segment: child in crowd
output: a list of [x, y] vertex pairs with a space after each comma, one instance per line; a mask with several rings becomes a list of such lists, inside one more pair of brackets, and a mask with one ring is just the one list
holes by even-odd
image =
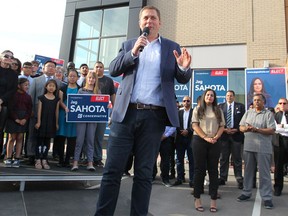
[[[89, 122], [90, 123], [77, 123], [77, 134], [76, 145], [75, 149], [73, 166], [71, 170], [73, 171], [77, 171], [78, 169], [78, 163], [84, 142], [85, 139], [86, 145], [86, 152], [88, 163], [87, 170], [94, 171], [95, 171], [93, 164], [94, 142], [95, 131], [97, 126], [97, 123], [93, 123]], [[92, 71], [89, 71], [86, 77], [86, 81], [85, 86], [78, 91], [79, 94], [99, 94], [100, 92], [98, 86], [98, 77], [96, 73]]]
[[[18, 168], [20, 165], [19, 159], [21, 155], [23, 138], [24, 133], [28, 131], [28, 121], [31, 116], [32, 110], [32, 101], [31, 96], [26, 93], [29, 87], [29, 82], [27, 78], [18, 78], [18, 88], [14, 96], [13, 101], [13, 105], [11, 108], [6, 125], [6, 133], [9, 133], [9, 137], [7, 147], [7, 158], [4, 162], [6, 167], [14, 167]], [[16, 152], [14, 156], [14, 160], [12, 160], [12, 157], [14, 145], [16, 141]]]
[[[59, 117], [59, 129], [58, 129], [56, 134], [57, 134], [54, 140], [54, 145], [56, 145], [57, 150], [59, 157], [59, 162], [57, 166], [60, 167], [69, 167], [70, 165], [70, 157], [74, 155], [74, 151], [76, 143], [76, 123], [68, 122], [66, 122], [66, 113], [70, 111], [69, 110], [67, 106], [67, 95], [70, 94], [77, 94], [80, 87], [77, 85], [78, 73], [75, 69], [70, 69], [68, 73], [68, 81], [67, 85], [62, 85], [59, 91], [60, 104]], [[67, 143], [65, 161], [64, 158], [65, 141], [67, 137]]]
[[35, 166], [36, 169], [50, 169], [47, 159], [48, 153], [50, 146], [50, 139], [55, 137], [58, 126], [59, 103], [58, 90], [57, 84], [55, 80], [51, 79], [46, 82], [45, 86], [44, 95], [39, 96], [37, 123], [36, 123], [35, 127], [37, 130], [37, 140], [35, 156], [36, 161]]

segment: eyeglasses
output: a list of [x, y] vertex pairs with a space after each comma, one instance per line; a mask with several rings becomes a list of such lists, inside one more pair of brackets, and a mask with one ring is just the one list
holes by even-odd
[[190, 102], [190, 100], [183, 100], [183, 102]]
[[288, 103], [283, 102], [279, 102], [279, 105], [283, 105], [281, 104], [285, 105]]
[[17, 63], [12, 63], [11, 65], [15, 66], [19, 66], [19, 64]]
[[22, 68], [31, 69], [33, 68], [30, 66], [25, 66]]

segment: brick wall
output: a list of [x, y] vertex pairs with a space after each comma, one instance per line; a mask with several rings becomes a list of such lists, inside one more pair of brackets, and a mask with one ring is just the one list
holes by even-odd
[[268, 60], [271, 66], [285, 66], [287, 55], [285, 9], [285, 0], [215, 0], [211, 1], [203, 0], [148, 0], [147, 4], [156, 6], [161, 12], [162, 27], [160, 33], [166, 37], [176, 41], [183, 46], [207, 46], [231, 44], [247, 44], [247, 57], [248, 67], [263, 67], [264, 60]]

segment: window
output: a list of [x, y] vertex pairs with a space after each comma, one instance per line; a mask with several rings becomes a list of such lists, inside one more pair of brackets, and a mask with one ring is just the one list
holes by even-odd
[[113, 8], [82, 12], [79, 13], [79, 17], [76, 36], [74, 55], [73, 60], [77, 68], [83, 63], [88, 63], [89, 68], [93, 68], [96, 61], [102, 61], [107, 69], [112, 60], [116, 57], [119, 50], [121, 46], [122, 42], [126, 40], [127, 31], [128, 27], [128, 19], [129, 7], [119, 7], [117, 8]]

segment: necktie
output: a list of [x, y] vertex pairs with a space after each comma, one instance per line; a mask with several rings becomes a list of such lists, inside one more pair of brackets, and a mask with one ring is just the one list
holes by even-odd
[[227, 120], [226, 127], [228, 128], [232, 128], [232, 124], [231, 126], [232, 120], [231, 122], [232, 114], [232, 106], [230, 103], [229, 108], [227, 114]]
[[48, 81], [53, 78], [51, 76], [47, 76], [47, 81]]

